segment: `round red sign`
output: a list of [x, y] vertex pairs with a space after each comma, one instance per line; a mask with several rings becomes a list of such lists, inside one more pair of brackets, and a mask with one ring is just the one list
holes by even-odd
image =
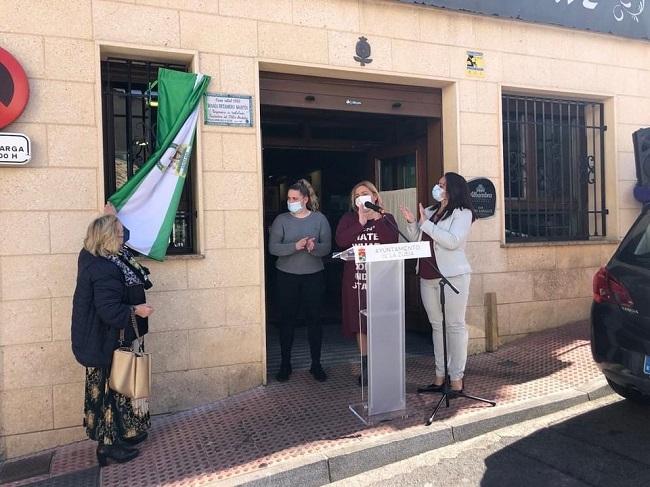
[[22, 67], [14, 57], [4, 49], [0, 48], [0, 129], [4, 128], [18, 118], [23, 111], [29, 98], [29, 86], [27, 77]]

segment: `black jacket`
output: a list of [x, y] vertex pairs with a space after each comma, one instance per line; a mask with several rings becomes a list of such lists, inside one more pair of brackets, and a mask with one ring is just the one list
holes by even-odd
[[79, 253], [77, 280], [73, 303], [71, 330], [72, 350], [78, 362], [87, 367], [109, 367], [112, 359], [112, 353], [119, 345], [119, 330], [124, 329], [126, 343], [130, 343], [135, 337], [130, 318], [131, 305], [141, 303], [131, 303], [122, 271], [112, 262], [102, 257], [92, 255], [84, 249]]

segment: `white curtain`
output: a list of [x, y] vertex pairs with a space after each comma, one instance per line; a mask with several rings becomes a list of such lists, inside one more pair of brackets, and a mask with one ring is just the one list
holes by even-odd
[[[400, 230], [404, 233], [406, 233], [406, 222], [399, 209], [401, 205], [408, 208], [413, 212], [414, 215], [418, 215], [417, 208], [417, 195], [416, 188], [409, 188], [405, 189], [388, 191], [380, 191], [384, 209], [393, 214]], [[404, 242], [404, 238], [400, 237], [400, 242]]]

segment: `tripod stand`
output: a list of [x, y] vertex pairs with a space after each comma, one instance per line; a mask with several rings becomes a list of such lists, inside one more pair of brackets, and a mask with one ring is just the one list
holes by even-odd
[[468, 394], [463, 391], [456, 391], [451, 389], [450, 377], [448, 373], [448, 359], [447, 336], [446, 327], [445, 298], [444, 289], [447, 284], [457, 295], [459, 292], [441, 273], [440, 288], [440, 301], [442, 313], [442, 323], [443, 347], [445, 379], [441, 390], [431, 390], [428, 388], [419, 388], [417, 393], [432, 393], [439, 392], [443, 394], [435, 407], [432, 413], [425, 424], [428, 426], [432, 424], [434, 418], [444, 401], [447, 409], [450, 405], [449, 401], [450, 397], [462, 397], [473, 400], [490, 404], [495, 407], [496, 402]]

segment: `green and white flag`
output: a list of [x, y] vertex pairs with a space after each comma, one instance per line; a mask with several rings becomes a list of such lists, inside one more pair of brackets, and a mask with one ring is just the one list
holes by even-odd
[[153, 259], [160, 260], [164, 259], [186, 177], [199, 113], [199, 102], [209, 83], [211, 77], [200, 74], [187, 73], [160, 68], [158, 79], [157, 148], [145, 163], [109, 200], [117, 210], [117, 215], [123, 225], [129, 229], [130, 235], [127, 246]]

